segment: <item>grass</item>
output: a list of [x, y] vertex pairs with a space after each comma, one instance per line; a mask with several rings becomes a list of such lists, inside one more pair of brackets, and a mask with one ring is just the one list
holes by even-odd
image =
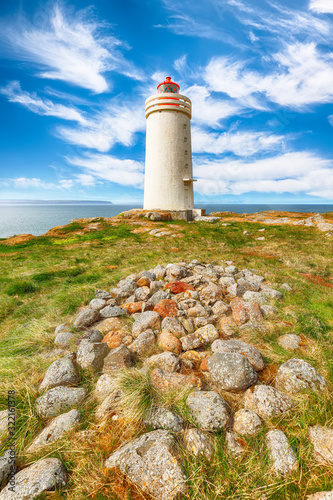
[[[272, 370], [293, 356], [281, 348], [277, 342], [278, 337], [285, 333], [303, 334], [308, 346], [296, 354], [315, 366], [332, 384], [333, 378], [333, 294], [330, 286], [333, 282], [332, 240], [315, 229], [298, 226], [267, 226], [265, 232], [257, 232], [263, 225], [244, 221], [234, 222], [231, 215], [224, 218], [230, 224], [188, 224], [181, 221], [151, 224], [151, 228], [164, 227], [182, 236], [174, 238], [155, 238], [147, 232], [132, 233], [143, 226], [130, 224], [123, 220], [117, 223], [100, 220], [100, 230], [87, 231], [88, 223], [74, 222], [53, 236], [41, 237], [9, 247], [5, 240], [0, 242], [0, 367], [1, 377], [0, 410], [6, 408], [8, 390], [16, 390], [17, 412], [16, 438], [19, 467], [26, 466], [34, 460], [48, 456], [57, 456], [63, 460], [69, 473], [69, 486], [62, 492], [48, 493], [44, 498], [75, 500], [91, 499], [140, 500], [149, 498], [127, 483], [119, 472], [104, 470], [103, 461], [122, 443], [142, 433], [142, 420], [152, 406], [161, 405], [171, 409], [190, 422], [190, 416], [185, 405], [186, 393], [161, 395], [152, 388], [148, 373], [139, 372], [140, 365], [119, 375], [114, 383], [124, 391], [121, 402], [124, 416], [116, 420], [108, 419], [102, 426], [95, 419], [96, 402], [89, 396], [82, 408], [83, 417], [77, 432], [33, 457], [26, 456], [23, 452], [45, 423], [34, 412], [37, 388], [48, 366], [56, 357], [48, 354], [53, 348], [54, 327], [62, 323], [71, 323], [78, 308], [89, 303], [96, 289], [109, 290], [118, 281], [131, 273], [169, 263], [195, 259], [218, 264], [223, 260], [234, 260], [238, 268], [254, 268], [277, 288], [286, 281], [294, 290], [284, 294], [284, 299], [276, 304], [278, 316], [273, 328], [266, 333], [248, 332], [240, 336], [260, 349]], [[294, 412], [281, 419], [266, 422], [258, 437], [245, 439], [247, 453], [237, 460], [227, 454], [223, 432], [214, 436], [215, 454], [211, 463], [186, 453], [179, 442], [189, 480], [189, 496], [190, 500], [243, 499], [302, 499], [313, 492], [333, 489], [333, 471], [314, 462], [307, 435], [308, 426], [316, 423], [333, 426], [333, 406], [329, 392], [322, 395], [302, 395]], [[265, 445], [266, 431], [277, 426], [285, 431], [296, 450], [300, 466], [298, 471], [284, 480], [277, 479], [272, 472]], [[80, 385], [91, 391], [98, 376], [92, 378], [80, 372]], [[237, 407], [240, 398], [226, 395], [231, 406]], [[257, 241], [254, 237], [263, 236], [265, 241]], [[251, 236], [242, 235], [246, 229]]]

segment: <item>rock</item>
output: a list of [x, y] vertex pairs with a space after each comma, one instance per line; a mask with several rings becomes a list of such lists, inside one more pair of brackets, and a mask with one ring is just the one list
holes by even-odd
[[159, 290], [152, 295], [146, 303], [148, 307], [152, 307], [154, 308], [157, 304], [163, 300], [169, 299], [170, 297], [170, 293], [167, 289], [167, 291]]
[[246, 291], [243, 296], [242, 299], [248, 302], [255, 302], [259, 304], [261, 306], [267, 304], [267, 299], [261, 292], [247, 291]]
[[128, 314], [127, 313], [126, 309], [122, 308], [118, 306], [106, 306], [99, 311], [100, 317], [104, 319], [114, 317], [118, 317], [124, 315]]
[[157, 338], [157, 345], [162, 349], [176, 354], [180, 354], [182, 350], [182, 345], [181, 341], [168, 331], [161, 331], [163, 332], [159, 334]]
[[162, 429], [169, 430], [173, 432], [179, 432], [185, 427], [185, 423], [183, 419], [169, 410], [165, 408], [154, 408], [146, 418], [144, 422], [146, 426], [150, 426], [154, 429]]
[[277, 373], [275, 384], [277, 389], [284, 391], [290, 394], [295, 394], [307, 391], [321, 391], [325, 389], [327, 384], [325, 379], [318, 373], [312, 365], [301, 359], [293, 358], [280, 366]]
[[108, 318], [103, 320], [97, 324], [96, 323], [96, 328], [104, 335], [110, 332], [118, 331], [120, 330], [124, 330], [128, 327], [125, 326], [123, 321], [118, 317], [113, 317], [115, 318]]
[[206, 317], [208, 314], [207, 310], [200, 304], [199, 304], [192, 307], [190, 307], [187, 311], [187, 316], [191, 318]]
[[278, 311], [277, 310], [274, 306], [264, 304], [260, 306], [260, 310], [264, 318], [269, 318], [277, 314]]
[[317, 229], [322, 232], [324, 232], [333, 231], [333, 223], [326, 223], [322, 222], [317, 224]]
[[201, 300], [208, 304], [213, 304], [217, 301], [222, 299], [224, 295], [223, 290], [222, 288], [218, 286], [213, 283], [211, 283], [205, 287], [201, 290], [199, 295]]
[[97, 291], [96, 289], [95, 296], [97, 298], [107, 300], [112, 299], [112, 298], [111, 294], [104, 290], [102, 290], [98, 289]]
[[34, 453], [38, 452], [45, 447], [54, 443], [62, 438], [66, 433], [74, 428], [78, 423], [81, 419], [81, 415], [79, 411], [74, 409], [66, 413], [62, 414], [57, 417], [50, 422], [33, 441], [26, 451], [26, 453]]
[[180, 265], [174, 264], [170, 265], [168, 265], [166, 269], [166, 275], [168, 279], [168, 281], [180, 280], [192, 274], [186, 267]]
[[193, 418], [202, 430], [217, 432], [225, 428], [229, 421], [229, 414], [227, 405], [223, 398], [215, 391], [194, 391], [188, 397], [186, 403]]
[[178, 312], [178, 310], [177, 303], [174, 301], [169, 299], [165, 299], [155, 305], [154, 310], [156, 312], [163, 318], [168, 317], [176, 317]]
[[212, 307], [212, 312], [215, 314], [213, 315], [219, 316], [224, 315], [230, 311], [230, 306], [222, 301], [216, 301], [214, 305]]
[[107, 301], [103, 299], [99, 298], [95, 298], [90, 301], [89, 306], [90, 308], [95, 310], [98, 311], [103, 308], [107, 305]]
[[182, 324], [185, 329], [187, 333], [193, 333], [194, 331], [194, 325], [192, 320], [180, 317], [179, 320], [181, 324]]
[[186, 481], [186, 477], [182, 469], [182, 463], [181, 463], [176, 450], [174, 438], [166, 430], [157, 430], [143, 435], [120, 448], [109, 457], [105, 462], [105, 467], [110, 468], [116, 467], [127, 476], [129, 480], [138, 486], [144, 491], [161, 500], [172, 500], [187, 493]]
[[278, 344], [282, 347], [287, 350], [293, 350], [291, 351], [298, 349], [302, 344], [302, 340], [300, 336], [293, 334], [287, 334], [280, 336], [278, 339]]
[[238, 273], [238, 268], [233, 265], [227, 265], [229, 266], [225, 267], [225, 273], [228, 275], [233, 275]]
[[78, 405], [82, 402], [86, 395], [86, 390], [83, 388], [56, 387], [49, 390], [43, 395], [36, 399], [36, 411], [41, 418], [49, 418], [54, 417], [64, 412], [69, 410]]
[[192, 350], [198, 348], [202, 346], [210, 343], [219, 337], [219, 334], [216, 328], [213, 325], [209, 324], [198, 329], [194, 333], [185, 336], [180, 339], [182, 345], [182, 349], [185, 351]]
[[[232, 315], [235, 322], [239, 325], [243, 325], [249, 320], [257, 322], [263, 320], [262, 314], [260, 310], [259, 304], [255, 302], [244, 302], [244, 300], [236, 298], [231, 301], [230, 306], [232, 310]], [[256, 293], [255, 291], [250, 293]]]
[[166, 272], [165, 268], [161, 265], [159, 265], [155, 267], [153, 271], [155, 273], [156, 279], [156, 280], [160, 280], [164, 279]]
[[49, 367], [45, 374], [44, 378], [39, 387], [39, 392], [55, 387], [60, 386], [74, 386], [78, 384], [79, 378], [77, 371], [74, 364], [72, 360], [68, 358], [63, 358], [53, 362]]
[[212, 347], [212, 352], [235, 352], [240, 354], [246, 357], [257, 372], [265, 368], [265, 364], [261, 354], [257, 348], [237, 339], [223, 340], [218, 339], [213, 342]]
[[83, 340], [80, 344], [78, 348], [76, 360], [77, 364], [83, 369], [90, 370], [99, 371], [102, 369], [105, 357], [109, 354], [110, 350], [109, 346], [105, 343], [91, 343], [87, 340]]
[[3, 456], [0, 456], [0, 490], [6, 486], [10, 477], [9, 477], [12, 472], [12, 467], [15, 467], [15, 465], [11, 465], [12, 457], [13, 459], [12, 454], [10, 449], [9, 449], [5, 451]]
[[132, 366], [132, 355], [129, 349], [124, 345], [122, 345], [119, 347], [111, 350], [108, 355], [104, 358], [103, 373], [120, 370]]
[[73, 333], [65, 331], [61, 331], [55, 338], [54, 340], [54, 344], [64, 348], [68, 348], [69, 347], [74, 343], [77, 338], [77, 335]]
[[203, 432], [199, 430], [194, 428], [190, 428], [185, 431], [183, 435], [185, 444], [187, 451], [194, 454], [195, 456], [202, 455], [206, 457], [206, 459], [211, 460], [213, 453], [213, 445], [210, 437]]
[[54, 334], [55, 336], [62, 331], [66, 331], [68, 327], [68, 325], [64, 323], [65, 324], [58, 325], [55, 329]]
[[224, 276], [219, 279], [219, 283], [223, 288], [227, 288], [230, 286], [235, 284], [236, 282], [234, 277], [232, 276]]
[[63, 488], [67, 483], [67, 477], [65, 468], [62, 462], [56, 458], [45, 458], [22, 470], [15, 474], [13, 481], [15, 484], [15, 492], [11, 491], [11, 482], [0, 492], [0, 500], [30, 500], [37, 499], [43, 492]]
[[297, 461], [296, 456], [294, 451], [288, 442], [286, 435], [280, 430], [272, 430], [267, 433], [266, 439], [269, 452], [270, 458], [273, 462], [273, 467], [276, 474], [283, 476], [287, 475], [297, 468]]
[[117, 331], [111, 331], [106, 335], [103, 337], [102, 342], [103, 343], [107, 344], [110, 349], [114, 349], [121, 346], [124, 342], [125, 339], [130, 337], [133, 341], [133, 337], [128, 334], [130, 333], [126, 330], [121, 330]]
[[86, 340], [90, 342], [91, 343], [98, 343], [102, 341], [103, 337], [103, 335], [97, 329], [93, 329], [85, 332], [76, 340], [76, 345], [78, 345], [82, 340]]
[[292, 406], [293, 401], [288, 395], [283, 393], [272, 387], [264, 385], [258, 385], [247, 390], [244, 397], [245, 408], [252, 410], [265, 420], [273, 416], [277, 416], [282, 414], [289, 410]]
[[179, 320], [177, 318], [173, 317], [165, 317], [162, 321], [161, 325], [162, 331], [162, 332], [167, 331], [171, 333], [173, 335], [178, 338], [184, 335], [185, 334], [185, 330], [183, 326]]
[[228, 391], [239, 391], [244, 390], [253, 385], [257, 382], [258, 378], [257, 374], [250, 363], [247, 358], [238, 353], [225, 353], [215, 352], [208, 360], [208, 366], [213, 382], [217, 384], [220, 389]]
[[7, 409], [0, 411], [0, 444], [2, 439], [2, 438], [6, 436], [8, 431], [8, 409]]
[[144, 305], [144, 302], [142, 301], [138, 301], [140, 302], [128, 302], [124, 304], [121, 305], [122, 308], [126, 309], [127, 313], [132, 314], [137, 313], [141, 313]]
[[154, 311], [147, 311], [142, 313], [135, 321], [132, 328], [132, 335], [136, 338], [141, 333], [149, 329], [159, 329], [161, 321], [160, 322], [160, 317], [158, 313]]
[[247, 409], [239, 409], [234, 415], [234, 421], [233, 430], [237, 433], [241, 435], [256, 435], [259, 431], [262, 425], [261, 420], [257, 414], [251, 410]]
[[195, 334], [199, 334], [203, 342], [203, 346], [211, 343], [215, 340], [219, 338], [219, 334], [216, 328], [212, 324], [208, 324], [196, 330]]
[[318, 462], [333, 464], [333, 429], [328, 427], [324, 427], [319, 425], [316, 425], [309, 428], [309, 436], [310, 440], [314, 447], [314, 454], [315, 458]]
[[193, 375], [184, 375], [182, 374], [169, 372], [155, 367], [151, 374], [151, 382], [154, 387], [158, 390], [166, 391], [183, 389], [187, 387], [201, 387], [201, 382], [199, 378]]
[[96, 419], [99, 421], [103, 420], [109, 417], [111, 413], [114, 413], [117, 409], [117, 404], [118, 400], [122, 397], [123, 394], [121, 390], [117, 389], [116, 389], [109, 393], [109, 394], [98, 406], [96, 409], [95, 416], [96, 414]]
[[164, 286], [168, 289], [174, 294], [179, 294], [184, 292], [188, 290], [194, 291], [195, 290], [193, 286], [187, 283], [180, 281], [173, 281], [175, 282], [170, 282]]
[[[150, 287], [146, 286], [142, 286], [136, 289], [134, 294], [135, 300], [140, 301], [145, 301], [151, 296], [151, 292]], [[141, 278], [141, 279], [145, 279], [144, 278]], [[149, 278], [145, 278], [146, 279], [148, 279]]]
[[74, 322], [74, 327], [80, 330], [84, 329], [90, 326], [99, 319], [99, 311], [92, 309], [88, 309], [80, 313]]
[[285, 291], [292, 291], [292, 289], [287, 283], [283, 283], [280, 287], [280, 289], [284, 290]]
[[306, 499], [307, 500], [333, 500], [333, 490], [330, 491], [322, 492], [315, 493], [307, 496]]
[[261, 293], [266, 299], [272, 299], [279, 300], [283, 298], [283, 294], [280, 292], [276, 290], [269, 288], [262, 288]]
[[153, 348], [155, 344], [155, 336], [152, 330], [148, 330], [146, 331], [141, 333], [128, 347], [129, 350], [133, 353], [139, 356], [142, 356], [148, 354]]
[[164, 288], [165, 284], [164, 282], [160, 281], [151, 281], [150, 284], [150, 289], [152, 293], [156, 293], [155, 292], [160, 290]]
[[236, 457], [238, 457], [242, 455], [245, 451], [245, 444], [235, 433], [231, 431], [227, 431], [226, 434], [226, 444], [228, 452]]
[[104, 373], [106, 374], [101, 375], [97, 381], [96, 384], [94, 392], [94, 396], [97, 400], [101, 402], [102, 401], [114, 391], [113, 380], [113, 376], [108, 373]]
[[148, 276], [142, 276], [137, 282], [137, 286], [140, 287], [150, 287], [151, 280], [150, 279]]
[[181, 363], [179, 358], [176, 354], [169, 352], [162, 352], [164, 353], [154, 355], [150, 357], [145, 360], [144, 365], [153, 368], [159, 368], [165, 371], [174, 372], [178, 372], [181, 367]]

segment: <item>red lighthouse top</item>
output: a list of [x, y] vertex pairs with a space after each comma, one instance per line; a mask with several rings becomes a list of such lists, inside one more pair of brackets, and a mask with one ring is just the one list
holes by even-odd
[[171, 77], [168, 76], [164, 82], [160, 83], [157, 87], [158, 93], [174, 93], [178, 94], [180, 89], [179, 85], [176, 83], [171, 81]]

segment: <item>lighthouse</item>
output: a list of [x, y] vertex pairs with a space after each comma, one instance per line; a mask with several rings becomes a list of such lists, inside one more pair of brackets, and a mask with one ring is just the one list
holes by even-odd
[[145, 177], [144, 192], [144, 210], [171, 210], [176, 211], [193, 210], [193, 184], [191, 138], [191, 102], [189, 98], [179, 93], [180, 88], [178, 84], [173, 82], [169, 76], [157, 86], [158, 93], [148, 97], [145, 103], [145, 114], [147, 122], [146, 135]]

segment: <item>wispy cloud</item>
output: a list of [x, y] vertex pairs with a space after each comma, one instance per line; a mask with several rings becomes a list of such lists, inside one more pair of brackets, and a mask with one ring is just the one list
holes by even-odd
[[136, 79], [141, 78], [142, 74], [129, 62], [123, 56], [120, 47], [125, 48], [120, 40], [106, 32], [105, 26], [94, 18], [91, 8], [75, 12], [69, 10], [65, 11], [58, 3], [48, 11], [46, 6], [41, 16], [35, 17], [41, 21], [32, 24], [26, 19], [20, 18], [15, 25], [3, 19], [0, 25], [1, 37], [7, 41], [7, 49], [11, 56], [19, 60], [29, 61], [37, 65], [41, 70], [38, 74], [39, 77], [55, 80], [59, 80], [100, 93], [108, 90], [109, 84], [103, 74], [108, 71], [116, 71]]
[[272, 72], [260, 72], [246, 68], [245, 62], [233, 61], [229, 58], [222, 57], [211, 60], [206, 68], [205, 75], [206, 81], [212, 90], [225, 93], [234, 98], [243, 98], [260, 92], [271, 101], [284, 106], [289, 106], [297, 108], [302, 108], [312, 104], [333, 102], [333, 76], [332, 55], [320, 53], [314, 43], [305, 44], [297, 43], [286, 47], [285, 51], [274, 54], [272, 58], [273, 62], [278, 65], [278, 69]]
[[250, 162], [239, 160], [230, 161], [205, 159], [201, 161], [197, 159], [195, 164], [194, 173], [197, 178], [196, 189], [199, 193], [206, 195], [231, 194], [239, 195], [250, 192], [267, 193], [296, 193], [303, 192], [312, 195], [331, 199], [333, 190], [333, 162], [326, 159], [307, 152], [294, 152]]
[[252, 156], [257, 153], [268, 153], [278, 149], [280, 150], [284, 148], [285, 137], [281, 136], [259, 132], [243, 131], [231, 131], [222, 133], [208, 132], [198, 127], [193, 127], [192, 134], [193, 153], [208, 153], [218, 155], [226, 152], [230, 152], [237, 156]]
[[210, 92], [206, 86], [194, 85], [185, 89], [184, 88], [184, 93], [191, 99], [192, 103], [193, 119], [193, 123], [202, 124], [206, 124], [212, 127], [219, 125], [220, 121], [229, 117], [236, 115], [240, 112], [241, 108], [238, 104], [226, 99], [223, 100], [212, 97]]
[[333, 4], [331, 0], [310, 0], [310, 4], [309, 6], [310, 10], [321, 13], [333, 13]]
[[126, 186], [143, 187], [144, 173], [143, 175], [144, 168], [143, 164], [137, 161], [130, 159], [120, 159], [110, 155], [94, 154], [87, 154], [81, 157], [76, 156], [68, 157], [67, 160], [69, 164], [76, 166], [84, 170], [90, 177], [90, 181], [92, 182], [91, 178], [100, 179]]
[[62, 179], [57, 183], [51, 182], [47, 182], [39, 178], [31, 177], [18, 177], [14, 178], [0, 178], [0, 185], [8, 187], [12, 186], [17, 189], [33, 189], [52, 190], [56, 189], [61, 190], [67, 190], [72, 188], [74, 184], [73, 179]]
[[80, 112], [80, 111], [72, 107], [65, 106], [61, 104], [57, 104], [48, 99], [39, 98], [36, 93], [30, 93], [22, 90], [19, 82], [13, 81], [6, 86], [0, 89], [0, 93], [6, 96], [10, 102], [16, 103], [20, 104], [35, 113], [44, 116], [54, 116], [66, 120], [75, 121], [81, 124], [87, 123], [85, 119]]

